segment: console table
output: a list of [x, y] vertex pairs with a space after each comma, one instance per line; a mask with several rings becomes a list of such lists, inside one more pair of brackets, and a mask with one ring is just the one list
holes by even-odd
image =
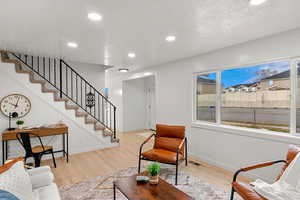
[[41, 137], [47, 136], [62, 135], [63, 145], [63, 149], [61, 150], [54, 151], [54, 153], [61, 153], [62, 151], [64, 158], [65, 156], [68, 163], [69, 151], [69, 141], [68, 130], [68, 126], [67, 126], [63, 124], [59, 124], [61, 125], [56, 125], [50, 128], [42, 128], [22, 129], [18, 129], [10, 131], [7, 130], [2, 133], [2, 163], [4, 164], [8, 157], [8, 142], [13, 140], [17, 140], [16, 134], [22, 132], [32, 133], [37, 135]]

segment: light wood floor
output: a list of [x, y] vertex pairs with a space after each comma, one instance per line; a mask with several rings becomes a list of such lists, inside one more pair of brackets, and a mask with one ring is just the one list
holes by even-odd
[[[106, 149], [72, 155], [70, 157], [69, 164], [62, 158], [57, 159], [57, 168], [52, 169], [55, 176], [55, 182], [60, 186], [76, 183], [98, 176], [106, 175], [130, 167], [137, 166], [138, 158], [139, 146], [146, 138], [145, 136], [141, 136], [140, 132], [138, 133], [129, 133], [119, 134], [120, 142], [121, 140], [120, 146]], [[198, 166], [190, 162], [186, 168], [183, 163], [179, 169], [198, 177], [202, 180], [213, 184], [222, 189], [226, 190], [230, 190], [230, 183], [232, 179], [232, 173], [223, 169], [216, 167], [210, 165], [190, 158], [189, 160], [202, 164]], [[52, 160], [47, 160], [42, 164], [52, 166]], [[145, 149], [151, 148], [153, 144], [151, 141], [149, 145], [145, 145]], [[249, 180], [245, 178], [241, 179], [248, 182]]]

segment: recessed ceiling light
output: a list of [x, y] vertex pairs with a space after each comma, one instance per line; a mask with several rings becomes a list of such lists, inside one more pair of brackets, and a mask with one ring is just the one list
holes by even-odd
[[250, 5], [259, 5], [264, 3], [268, 0], [249, 0]]
[[74, 42], [68, 42], [68, 46], [72, 48], [77, 48], [78, 46], [78, 44]]
[[145, 71], [144, 76], [149, 76], [153, 74], [150, 72], [146, 72]]
[[176, 40], [176, 37], [172, 35], [168, 35], [170, 36], [167, 36], [165, 40], [168, 42], [172, 42]]
[[129, 69], [125, 68], [120, 68], [119, 71], [120, 72], [124, 73], [129, 71]]
[[96, 13], [89, 13], [88, 16], [89, 19], [93, 21], [101, 21], [102, 20], [102, 16], [100, 14]]
[[128, 57], [131, 58], [135, 58], [136, 56], [136, 54], [132, 52], [130, 53], [128, 53]]

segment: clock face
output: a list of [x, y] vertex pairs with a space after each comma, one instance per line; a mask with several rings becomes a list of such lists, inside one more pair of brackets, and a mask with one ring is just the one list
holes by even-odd
[[9, 117], [9, 114], [12, 113], [16, 112], [18, 115], [17, 119], [18, 118], [21, 118], [28, 114], [30, 112], [31, 108], [31, 103], [29, 99], [23, 95], [19, 94], [12, 94], [3, 98], [0, 103], [0, 108], [2, 113], [8, 117]]

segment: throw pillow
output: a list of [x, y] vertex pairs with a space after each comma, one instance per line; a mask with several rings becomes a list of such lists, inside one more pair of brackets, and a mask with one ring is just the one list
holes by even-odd
[[34, 194], [32, 190], [32, 185], [28, 174], [25, 170], [23, 161], [18, 161], [12, 166], [7, 170], [1, 174], [0, 175], [0, 189], [3, 190], [7, 191], [11, 193], [17, 197], [22, 200], [35, 200]]
[[19, 199], [14, 195], [6, 191], [2, 190], [0, 190], [0, 200], [21, 200]]

